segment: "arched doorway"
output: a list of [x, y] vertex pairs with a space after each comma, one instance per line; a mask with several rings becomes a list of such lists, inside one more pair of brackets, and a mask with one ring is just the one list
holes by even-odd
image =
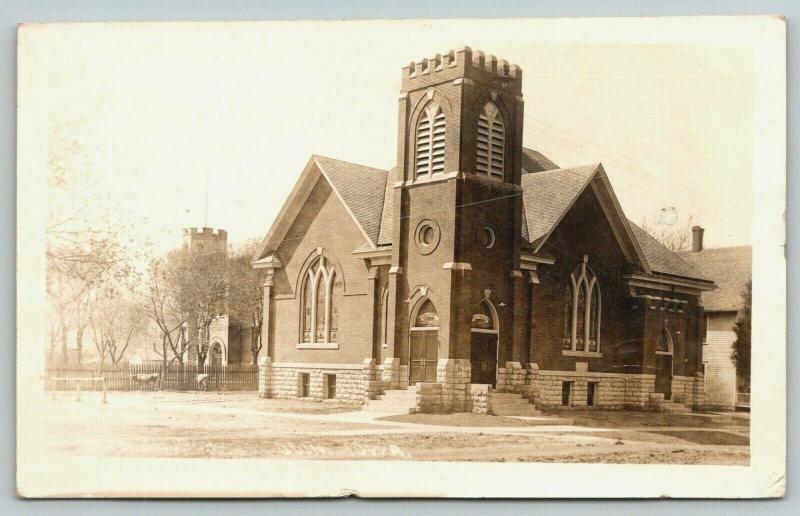
[[479, 303], [477, 313], [473, 314], [471, 321], [471, 352], [470, 356], [471, 370], [471, 383], [496, 386], [498, 330], [498, 319], [494, 306], [487, 298]]
[[409, 359], [409, 380], [412, 385], [418, 382], [436, 382], [436, 369], [438, 358], [438, 337], [439, 321], [438, 314], [432, 302], [428, 298], [424, 298], [417, 303], [411, 319]]
[[672, 395], [673, 363], [673, 352], [674, 348], [672, 336], [668, 328], [664, 325], [659, 335], [655, 350], [656, 373], [655, 392], [664, 394], [664, 400], [670, 400]]
[[224, 350], [223, 346], [221, 342], [216, 340], [210, 344], [208, 354], [208, 364], [215, 366], [221, 366], [224, 362]]

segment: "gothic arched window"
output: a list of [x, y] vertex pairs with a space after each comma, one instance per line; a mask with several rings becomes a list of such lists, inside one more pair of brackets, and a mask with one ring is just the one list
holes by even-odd
[[444, 113], [436, 103], [429, 103], [421, 115], [417, 124], [416, 133], [415, 177], [444, 172], [445, 144], [446, 122]]
[[600, 352], [600, 338], [601, 293], [597, 279], [593, 272], [584, 261], [570, 274], [569, 281], [564, 294], [564, 328], [563, 349], [568, 351], [587, 352]]
[[494, 103], [490, 102], [483, 107], [478, 119], [476, 151], [476, 170], [480, 173], [502, 179], [504, 172], [505, 138], [504, 124], [499, 110]]
[[341, 295], [341, 286], [337, 280], [335, 270], [333, 266], [328, 265], [324, 256], [319, 256], [308, 268], [303, 279], [301, 306], [301, 334], [303, 343], [336, 343], [338, 336], [338, 307]]

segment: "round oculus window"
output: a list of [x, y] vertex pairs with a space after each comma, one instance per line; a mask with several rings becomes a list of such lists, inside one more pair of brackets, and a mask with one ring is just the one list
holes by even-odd
[[494, 231], [491, 227], [485, 226], [478, 229], [477, 236], [479, 246], [485, 249], [489, 249], [493, 248], [496, 242], [496, 236]]
[[438, 245], [440, 238], [440, 231], [436, 222], [432, 220], [427, 219], [420, 222], [417, 226], [414, 236], [415, 245], [421, 254], [429, 254], [433, 252]]

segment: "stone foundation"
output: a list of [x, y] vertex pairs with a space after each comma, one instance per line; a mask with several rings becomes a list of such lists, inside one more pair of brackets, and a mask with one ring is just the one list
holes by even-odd
[[489, 385], [479, 384], [470, 384], [470, 388], [467, 411], [478, 414], [486, 414], [488, 411], [488, 401]]
[[[330, 399], [343, 403], [361, 405], [383, 391], [385, 383], [377, 377], [377, 369], [373, 359], [364, 359], [363, 364], [303, 364], [273, 363], [269, 357], [259, 357], [259, 397], [266, 398], [291, 399], [300, 398], [318, 401]], [[308, 374], [308, 395], [304, 397], [301, 391], [301, 374]], [[331, 398], [328, 394], [328, 382], [331, 375], [335, 375], [335, 396]]]
[[441, 385], [442, 389], [442, 398], [441, 403], [443, 412], [465, 412], [466, 408], [468, 393], [470, 382], [471, 368], [470, 361], [466, 359], [439, 359], [437, 366], [437, 383]]
[[610, 373], [599, 373], [584, 371], [541, 371], [534, 363], [528, 368], [530, 387], [518, 387], [517, 390], [541, 407], [563, 406], [563, 382], [571, 382], [568, 406], [579, 407], [587, 407], [589, 382], [595, 383], [594, 402], [593, 406], [612, 409], [625, 408], [647, 408], [650, 400], [649, 395], [655, 391], [655, 375], [629, 375]]
[[672, 400], [685, 405], [694, 409], [704, 408], [705, 402], [704, 390], [705, 386], [704, 378], [702, 373], [698, 373], [695, 377], [679, 376], [674, 376], [672, 382]]
[[527, 372], [520, 362], [513, 362], [506, 362], [505, 367], [498, 368], [497, 377], [496, 390], [502, 392], [514, 392], [517, 385], [525, 385], [527, 381], [526, 378]]
[[443, 412], [442, 398], [443, 386], [438, 383], [433, 383], [421, 382], [417, 384], [416, 403], [416, 412], [423, 413], [432, 413]]

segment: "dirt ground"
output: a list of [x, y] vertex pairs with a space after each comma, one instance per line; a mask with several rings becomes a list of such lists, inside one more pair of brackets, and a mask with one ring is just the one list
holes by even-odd
[[107, 405], [87, 394], [79, 402], [66, 395], [48, 401], [45, 419], [48, 450], [62, 456], [93, 457], [166, 457], [431, 460], [711, 464], [749, 464], [749, 421], [727, 417], [600, 411], [579, 411], [553, 414], [564, 417], [565, 424], [543, 424], [527, 419], [466, 414], [389, 416], [361, 411], [352, 406], [296, 400], [261, 400], [252, 392], [210, 393], [183, 393], [169, 392], [123, 393], [111, 392]]

